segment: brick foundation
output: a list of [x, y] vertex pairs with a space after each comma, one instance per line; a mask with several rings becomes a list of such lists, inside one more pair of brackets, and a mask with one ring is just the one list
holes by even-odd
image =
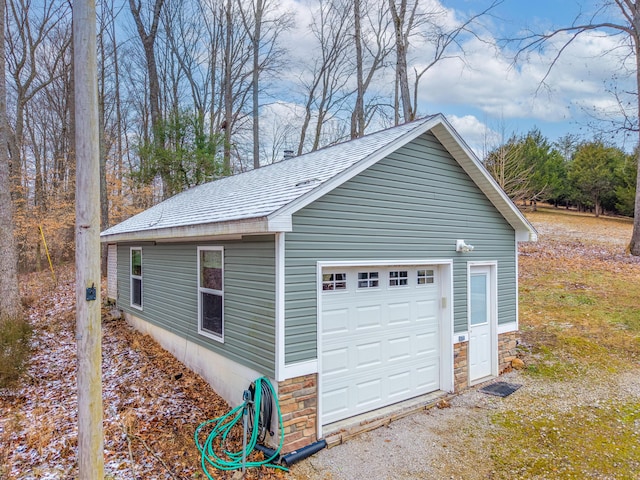
[[[462, 342], [454, 344], [454, 387], [456, 393], [469, 387], [468, 372], [468, 342]], [[511, 363], [516, 357], [516, 350], [518, 331], [503, 333], [498, 336], [498, 373], [501, 374], [511, 370]]]
[[317, 440], [317, 373], [290, 379], [280, 382], [278, 386], [278, 398], [283, 418], [284, 441], [283, 446], [283, 452], [287, 453], [313, 443]]

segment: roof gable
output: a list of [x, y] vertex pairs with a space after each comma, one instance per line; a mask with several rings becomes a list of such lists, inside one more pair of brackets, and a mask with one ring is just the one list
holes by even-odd
[[126, 241], [181, 240], [191, 238], [217, 237], [291, 230], [291, 215], [327, 193], [425, 132], [431, 131], [491, 200], [516, 231], [520, 240], [535, 239], [535, 231], [486, 171], [442, 115], [436, 115], [385, 130], [250, 171], [197, 186], [174, 196], [104, 231], [101, 235], [104, 242]]

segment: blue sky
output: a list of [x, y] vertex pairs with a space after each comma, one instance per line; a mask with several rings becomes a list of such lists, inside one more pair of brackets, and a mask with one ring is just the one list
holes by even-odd
[[[609, 122], [602, 122], [600, 118], [618, 114], [618, 108], [611, 90], [612, 72], [620, 73], [621, 60], [612, 54], [602, 55], [616, 44], [614, 38], [598, 34], [581, 36], [561, 57], [549, 76], [545, 87], [540, 89], [540, 82], [555, 54], [552, 45], [545, 51], [533, 54], [514, 66], [511, 60], [514, 46], [498, 42], [495, 52], [483, 45], [468, 44], [467, 65], [463, 66], [458, 62], [443, 63], [426, 75], [421, 89], [420, 106], [429, 113], [440, 111], [451, 117], [455, 126], [477, 153], [491, 144], [486, 138], [496, 138], [513, 133], [523, 134], [536, 127], [552, 142], [569, 133], [588, 138], [595, 136], [593, 126], [609, 126]], [[505, 0], [494, 12], [494, 16], [484, 22], [487, 26], [486, 35], [496, 40], [517, 35], [527, 29], [539, 32], [571, 24], [580, 12], [587, 13], [592, 11], [594, 2], [587, 0]], [[477, 11], [488, 4], [489, 0], [442, 0], [443, 5], [454, 12]], [[630, 80], [622, 74], [617, 84], [620, 89]], [[631, 140], [624, 147], [630, 150], [634, 146]]]

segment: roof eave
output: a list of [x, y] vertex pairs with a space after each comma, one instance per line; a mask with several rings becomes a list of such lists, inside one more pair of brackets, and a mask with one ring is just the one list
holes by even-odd
[[255, 235], [291, 231], [291, 218], [282, 217], [273, 220], [266, 217], [254, 218], [223, 222], [197, 224], [174, 227], [108, 234], [108, 231], [101, 234], [101, 243], [140, 242], [172, 242], [206, 240], [228, 240], [239, 239], [244, 235]]

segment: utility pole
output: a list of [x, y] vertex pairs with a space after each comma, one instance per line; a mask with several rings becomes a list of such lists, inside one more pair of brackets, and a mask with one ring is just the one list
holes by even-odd
[[101, 356], [100, 243], [99, 239], [100, 217], [98, 98], [97, 92], [96, 13], [95, 0], [73, 0], [73, 44], [75, 111], [76, 181], [76, 296], [77, 381], [78, 401], [78, 458], [79, 480], [91, 479], [104, 480], [102, 383], [101, 378]]

